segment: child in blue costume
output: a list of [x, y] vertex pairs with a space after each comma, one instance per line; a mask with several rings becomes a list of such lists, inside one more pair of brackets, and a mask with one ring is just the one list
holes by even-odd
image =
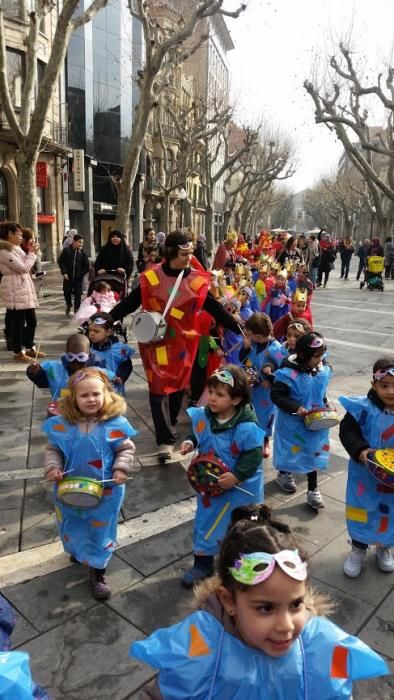
[[198, 609], [181, 622], [166, 629], [158, 630], [145, 640], [133, 642], [129, 655], [159, 670], [156, 686], [143, 689], [138, 700], [264, 700], [328, 700], [351, 698], [353, 681], [389, 674], [387, 663], [368, 646], [324, 617], [328, 609], [328, 601], [313, 592], [308, 581], [307, 563], [286, 525], [272, 519], [269, 509], [264, 506], [236, 508], [232, 515], [233, 523], [221, 547], [217, 577], [201, 585], [197, 591]]
[[272, 323], [274, 323], [283, 316], [289, 312], [291, 301], [291, 293], [287, 283], [287, 272], [283, 270], [277, 274], [274, 286], [269, 290], [266, 297], [262, 303], [261, 308], [271, 319]]
[[15, 618], [13, 609], [5, 598], [0, 595], [0, 696], [1, 700], [50, 700], [46, 690], [36, 684], [32, 678], [29, 663], [29, 655], [21, 651], [9, 651], [11, 647], [11, 642], [10, 637], [15, 626]]
[[360, 574], [370, 545], [376, 545], [377, 567], [385, 573], [394, 572], [394, 557], [391, 549], [394, 545], [394, 520], [393, 516], [394, 498], [394, 490], [379, 482], [366, 468], [368, 457], [372, 450], [383, 449], [394, 450], [394, 357], [382, 357], [374, 363], [372, 387], [367, 395], [350, 398], [342, 396], [339, 400], [347, 412], [340, 425], [340, 439], [350, 456], [348, 474], [346, 497], [346, 513], [348, 530], [352, 543], [352, 549], [344, 564], [344, 571], [347, 576], [354, 578]]
[[239, 355], [240, 361], [246, 369], [251, 368], [258, 372], [258, 378], [252, 389], [252, 401], [259, 425], [265, 433], [264, 442], [263, 457], [267, 459], [270, 455], [269, 437], [272, 433], [272, 427], [276, 411], [275, 407], [271, 400], [271, 392], [274, 371], [279, 368], [284, 357], [280, 343], [272, 337], [272, 322], [266, 314], [259, 312], [254, 314], [245, 322], [245, 338]]
[[[60, 536], [65, 550], [71, 555], [71, 559], [88, 565], [90, 569], [90, 582], [93, 596], [98, 600], [109, 598], [111, 591], [104, 575], [116, 543], [118, 515], [124, 498], [126, 481], [133, 468], [134, 445], [130, 438], [137, 433], [122, 414], [126, 412], [125, 400], [113, 392], [106, 376], [102, 370], [87, 367], [73, 375], [68, 384], [69, 394], [60, 401], [61, 415], [48, 418], [42, 427], [48, 438], [44, 461], [46, 478], [54, 482], [55, 508]], [[72, 479], [87, 478], [104, 483], [103, 497], [95, 507], [84, 509], [64, 504], [58, 497], [58, 484], [63, 478], [63, 472], [72, 472]]]
[[253, 291], [250, 287], [244, 286], [239, 289], [238, 298], [240, 302], [240, 308], [239, 313], [242, 320], [244, 323], [253, 313], [250, 302], [252, 297]]
[[123, 396], [125, 392], [124, 385], [131, 373], [133, 368], [131, 358], [135, 350], [126, 344], [121, 342], [113, 333], [114, 322], [109, 313], [98, 312], [89, 319], [88, 328], [88, 336], [91, 343], [91, 348], [100, 359], [101, 365], [111, 372], [115, 375], [114, 386]]
[[203, 408], [189, 408], [188, 412], [192, 421], [193, 434], [181, 444], [181, 453], [185, 454], [197, 448], [199, 455], [215, 454], [231, 471], [220, 475], [218, 482], [224, 492], [218, 496], [207, 499], [197, 493], [197, 510], [195, 518], [193, 536], [194, 565], [182, 578], [183, 585], [190, 587], [213, 573], [214, 555], [218, 553], [220, 540], [224, 537], [230, 520], [232, 510], [238, 505], [263, 501], [262, 448], [264, 433], [258, 426], [255, 412], [250, 402], [250, 391], [247, 377], [243, 369], [229, 364], [225, 369], [217, 369], [207, 381], [208, 395], [207, 406]]
[[[237, 334], [228, 329], [223, 329], [223, 336], [221, 345], [224, 355], [226, 363], [231, 364], [239, 364], [239, 353], [242, 343], [243, 336], [241, 334]], [[221, 303], [224, 305], [225, 310], [232, 314], [237, 321], [242, 322], [241, 318], [239, 314], [240, 308], [240, 301], [235, 297], [228, 299], [223, 299]]]
[[304, 424], [304, 416], [308, 411], [325, 406], [327, 402], [326, 395], [327, 387], [332, 374], [332, 368], [325, 363], [323, 357], [327, 349], [321, 333], [309, 332], [300, 337], [296, 343], [295, 353], [284, 360], [280, 369], [276, 371], [271, 396], [273, 402], [278, 408], [275, 426], [273, 459], [275, 468], [279, 471], [277, 483], [286, 492], [294, 493], [297, 489], [292, 473], [307, 473], [308, 484], [307, 503], [314, 508], [323, 508], [323, 501], [317, 485], [317, 470], [326, 469], [328, 465], [329, 449], [329, 429], [313, 431], [307, 429]]
[[[89, 338], [79, 333], [72, 335], [67, 339], [65, 353], [62, 355], [60, 360], [51, 360], [45, 361], [40, 364], [34, 362], [27, 367], [26, 373], [29, 379], [39, 388], [49, 388], [53, 401], [63, 397], [67, 391], [67, 387], [70, 376], [76, 372], [86, 367], [96, 366], [101, 367], [101, 359], [90, 348]], [[115, 379], [115, 375], [112, 371], [104, 370], [111, 382]]]
[[306, 333], [312, 331], [312, 328], [308, 320], [301, 318], [296, 317], [288, 324], [287, 331], [286, 340], [282, 343], [281, 347], [283, 358], [284, 359], [288, 358], [289, 355], [295, 353], [296, 343], [299, 338]]

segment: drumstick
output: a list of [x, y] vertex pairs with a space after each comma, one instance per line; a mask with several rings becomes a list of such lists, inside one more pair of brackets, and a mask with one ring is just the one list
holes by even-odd
[[40, 339], [36, 348], [35, 362], [37, 362], [38, 357], [40, 350], [41, 343], [41, 339]]
[[[74, 468], [71, 469], [62, 473], [62, 477], [63, 476], [75, 470]], [[38, 483], [42, 484], [46, 482], [50, 480], [49, 479], [45, 479], [42, 481]]]
[[[98, 483], [111, 482], [113, 482], [117, 480], [113, 478], [107, 478], [109, 479], [99, 480], [98, 479]], [[128, 477], [127, 480], [131, 480], [134, 478], [132, 477]]]
[[[235, 485], [232, 487], [243, 492], [253, 497], [255, 495], [245, 489], [242, 488], [236, 485]], [[210, 476], [218, 480], [219, 478], [218, 476], [208, 471], [206, 473]]]

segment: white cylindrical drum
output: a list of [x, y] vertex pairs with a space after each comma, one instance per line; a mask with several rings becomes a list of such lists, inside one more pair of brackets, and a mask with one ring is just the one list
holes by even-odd
[[159, 342], [164, 338], [167, 328], [167, 324], [161, 313], [153, 311], [141, 311], [134, 315], [131, 326], [131, 329], [138, 342], [145, 343]]

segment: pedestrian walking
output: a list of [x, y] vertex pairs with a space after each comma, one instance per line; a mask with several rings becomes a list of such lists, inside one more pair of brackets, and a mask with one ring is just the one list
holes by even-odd
[[0, 224], [0, 272], [2, 276], [0, 287], [0, 297], [6, 309], [6, 334], [7, 346], [13, 353], [14, 361], [30, 363], [32, 358], [46, 356], [40, 349], [35, 347], [35, 334], [37, 322], [35, 309], [39, 306], [31, 273], [36, 260], [39, 247], [37, 243], [33, 243], [27, 255], [21, 248], [22, 238], [22, 229], [18, 223], [7, 223]]
[[[192, 421], [192, 434], [181, 444], [181, 453], [186, 454], [196, 449], [200, 457], [217, 455], [227, 468], [226, 472], [220, 474], [217, 483], [223, 491], [213, 499], [205, 498], [204, 493], [197, 493], [197, 508], [193, 532], [194, 565], [183, 575], [182, 584], [186, 587], [190, 587], [214, 573], [214, 557], [219, 551], [219, 544], [225, 534], [231, 518], [231, 512], [239, 505], [263, 501], [262, 448], [264, 432], [258, 425], [256, 414], [251, 402], [250, 390], [247, 376], [243, 369], [234, 365], [228, 365], [224, 368], [218, 368], [207, 381], [208, 397], [206, 407], [190, 407], [187, 411]], [[242, 483], [242, 489], [235, 488]]]
[[385, 262], [384, 260], [385, 268], [385, 279], [394, 279], [394, 246], [393, 239], [390, 237], [385, 239], [384, 252]]
[[66, 316], [69, 316], [72, 304], [72, 296], [74, 296], [74, 312], [76, 313], [81, 305], [83, 278], [88, 273], [90, 264], [88, 257], [83, 250], [83, 237], [78, 234], [75, 234], [71, 245], [63, 249], [60, 255], [58, 263], [63, 279], [63, 291], [66, 304]]
[[308, 248], [307, 253], [306, 262], [308, 266], [310, 279], [315, 288], [317, 282], [317, 278], [319, 265], [320, 261], [320, 247], [319, 242], [316, 237], [312, 234], [308, 240]]
[[344, 240], [342, 240], [339, 247], [339, 251], [341, 259], [341, 279], [348, 280], [351, 259], [354, 252], [354, 243], [350, 235]]
[[209, 587], [201, 585], [196, 594], [197, 609], [182, 621], [166, 629], [160, 629], [141, 641], [134, 641], [131, 648], [131, 656], [152, 666], [159, 674], [154, 686], [149, 686], [139, 694], [140, 700], [160, 700], [172, 698], [200, 698], [216, 700], [235, 698], [274, 700], [281, 698], [299, 700], [307, 696], [316, 700], [351, 699], [353, 681], [390, 673], [386, 661], [363, 642], [324, 617], [331, 610], [328, 599], [314, 593], [309, 581], [308, 566], [305, 555], [285, 523], [274, 519], [266, 506], [238, 507], [233, 513], [231, 526], [221, 546], [218, 564], [218, 574]]
[[[68, 386], [69, 393], [60, 403], [61, 415], [48, 418], [42, 427], [49, 439], [44, 455], [45, 478], [54, 483], [54, 494], [58, 528], [64, 549], [70, 556], [71, 561], [86, 564], [89, 568], [89, 576], [92, 594], [95, 599], [102, 600], [110, 598], [111, 590], [105, 576], [105, 571], [116, 546], [118, 517], [125, 493], [125, 484], [131, 473], [140, 469], [133, 463], [135, 448], [131, 439], [137, 433], [123, 415], [126, 411], [126, 404], [123, 398], [113, 392], [106, 375], [96, 368], [86, 368], [71, 376]], [[78, 509], [78, 503], [93, 492], [97, 495], [97, 505], [83, 509]], [[62, 495], [71, 493], [74, 484], [74, 499]], [[64, 481], [64, 472], [73, 474]]]
[[124, 234], [118, 230], [112, 230], [109, 235], [107, 243], [101, 249], [94, 263], [94, 267], [96, 274], [100, 275], [106, 272], [115, 271], [120, 274], [124, 274], [128, 281], [133, 271], [134, 265], [134, 260], [131, 250], [126, 241]]
[[206, 238], [204, 234], [199, 234], [197, 237], [196, 245], [194, 250], [194, 254], [197, 259], [205, 270], [208, 270], [209, 266], [209, 262], [206, 245]]
[[365, 239], [364, 242], [359, 244], [358, 249], [356, 254], [359, 259], [359, 261], [356, 279], [358, 281], [365, 268], [368, 255], [368, 251], [371, 243], [369, 239]]
[[[317, 279], [317, 287], [321, 287], [323, 282], [324, 289], [327, 285], [330, 273], [335, 268], [336, 252], [336, 248], [333, 242], [332, 242], [330, 234], [324, 232], [320, 241], [320, 258]], [[323, 275], [324, 277], [324, 284], [323, 281]]]
[[391, 512], [393, 501], [393, 491], [388, 483], [381, 485], [367, 467], [368, 461], [372, 459], [372, 465], [380, 461], [380, 456], [371, 453], [377, 450], [388, 455], [394, 448], [393, 422], [394, 402], [394, 357], [382, 357], [373, 365], [373, 374], [372, 387], [366, 396], [350, 397], [342, 396], [338, 399], [347, 412], [340, 425], [340, 439], [350, 457], [348, 471], [346, 495], [346, 513], [348, 533], [351, 538], [352, 549], [344, 564], [344, 573], [352, 579], [359, 576], [366, 561], [368, 548], [374, 545], [378, 568], [385, 573], [394, 572], [394, 559], [392, 549], [394, 545], [394, 521], [386, 515]]
[[[162, 246], [159, 245], [154, 229], [148, 229], [144, 237], [144, 241], [140, 243], [138, 251], [137, 264], [137, 269], [140, 273], [156, 264], [160, 262], [163, 256], [163, 251]], [[112, 243], [113, 245], [113, 238]]]

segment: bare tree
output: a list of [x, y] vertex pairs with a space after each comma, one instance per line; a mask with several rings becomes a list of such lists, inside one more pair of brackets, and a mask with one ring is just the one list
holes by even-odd
[[144, 37], [145, 53], [144, 65], [139, 74], [138, 82], [140, 93], [140, 99], [135, 112], [132, 132], [129, 143], [121, 181], [117, 184], [118, 198], [116, 226], [125, 232], [129, 232], [132, 192], [149, 119], [151, 112], [158, 103], [158, 96], [167, 83], [169, 75], [175, 66], [182, 63], [197, 50], [208, 37], [206, 33], [196, 33], [196, 29], [203, 20], [218, 14], [236, 19], [247, 6], [242, 3], [236, 10], [231, 11], [224, 9], [224, 0], [200, 0], [191, 4], [188, 12], [180, 13], [176, 26], [162, 26], [154, 16], [155, 0], [128, 0], [129, 9], [133, 17], [141, 22]]
[[32, 8], [28, 15], [29, 23], [25, 39], [25, 76], [19, 120], [13, 105], [7, 75], [7, 55], [3, 12], [0, 6], [0, 99], [9, 127], [17, 145], [16, 165], [18, 174], [18, 184], [22, 224], [36, 230], [37, 220], [36, 189], [36, 165], [39, 153], [50, 139], [45, 136], [45, 128], [52, 97], [60, 72], [63, 67], [66, 53], [72, 33], [80, 26], [92, 20], [98, 11], [107, 5], [108, 0], [93, 0], [83, 13], [74, 17], [79, 5], [79, 0], [64, 0], [62, 7], [57, 19], [56, 29], [46, 66], [39, 84], [37, 71], [40, 24], [45, 16], [57, 11], [55, 2], [48, 0], [34, 0], [30, 3]]
[[[381, 72], [375, 83], [365, 84], [353, 59], [353, 51], [341, 42], [339, 58], [332, 56], [330, 60], [331, 81], [329, 86], [318, 86], [311, 81], [305, 81], [303, 85], [315, 104], [315, 121], [326, 125], [340, 140], [352, 165], [367, 183], [379, 226], [383, 233], [388, 231], [393, 223], [394, 203], [394, 67], [388, 66], [384, 80]], [[380, 128], [372, 127], [368, 122], [374, 106], [386, 116]], [[390, 204], [387, 211], [383, 205], [386, 197]]]
[[305, 208], [308, 214], [315, 219], [316, 224], [321, 226], [326, 225], [336, 230], [338, 234], [349, 236], [354, 235], [356, 221], [360, 219], [365, 203], [358, 188], [358, 183], [348, 176], [331, 174], [322, 177], [315, 188], [309, 189], [304, 199]]
[[284, 229], [289, 228], [293, 225], [294, 219], [294, 206], [293, 193], [286, 189], [282, 189], [279, 191], [274, 191], [275, 197], [270, 205], [269, 211], [270, 215], [271, 228], [280, 228]]

